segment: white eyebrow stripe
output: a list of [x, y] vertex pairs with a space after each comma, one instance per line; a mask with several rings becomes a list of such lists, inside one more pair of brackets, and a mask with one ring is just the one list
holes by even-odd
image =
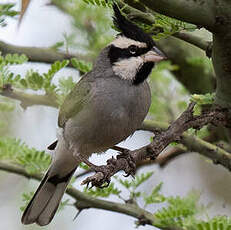
[[141, 48], [147, 48], [147, 44], [142, 42], [137, 41], [127, 38], [123, 36], [120, 36], [117, 38], [112, 42], [111, 41], [111, 45], [113, 45], [119, 48], [123, 48], [121, 49], [127, 48], [131, 45], [134, 45]]

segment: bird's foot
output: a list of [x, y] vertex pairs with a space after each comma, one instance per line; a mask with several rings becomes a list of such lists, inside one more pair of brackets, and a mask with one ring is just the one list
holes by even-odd
[[88, 187], [91, 182], [91, 187], [89, 188], [95, 187], [104, 188], [109, 186], [110, 182], [110, 171], [108, 167], [106, 165], [98, 166], [92, 164], [90, 167], [92, 167], [90, 168], [96, 172], [93, 176], [90, 176], [88, 177], [84, 180], [83, 180], [81, 184], [83, 185], [86, 184], [87, 186]]
[[127, 164], [125, 168], [124, 169], [124, 170], [126, 174], [123, 176], [127, 177], [131, 175], [133, 177], [135, 176], [136, 168], [136, 163], [130, 154], [129, 155], [130, 150], [126, 149], [124, 149], [118, 156], [117, 154], [117, 159], [121, 159], [122, 158], [126, 160], [127, 162]]
[[84, 160], [82, 161], [92, 168], [96, 173], [95, 174], [87, 178], [81, 183], [82, 185], [87, 184], [87, 187], [91, 182], [91, 187], [98, 187], [103, 188], [109, 186], [111, 178], [114, 174], [121, 170], [124, 170], [126, 174], [125, 176], [127, 177], [130, 175], [134, 176], [135, 174], [136, 168], [136, 164], [134, 160], [129, 151], [130, 150], [123, 150], [116, 158], [116, 160], [113, 156], [111, 159], [107, 160], [107, 165], [99, 166], [97, 166], [91, 163], [87, 160], [88, 161]]

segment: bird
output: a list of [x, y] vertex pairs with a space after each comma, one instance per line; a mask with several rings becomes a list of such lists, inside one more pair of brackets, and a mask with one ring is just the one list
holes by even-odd
[[156, 63], [166, 58], [164, 54], [158, 49], [152, 37], [122, 14], [118, 6], [114, 3], [113, 8], [114, 12], [113, 19], [114, 25], [120, 32], [111, 43], [102, 49], [95, 62], [91, 71], [86, 73], [67, 96], [60, 108], [58, 120], [59, 129], [57, 135], [57, 140], [48, 147], [54, 150], [53, 158], [50, 166], [39, 186], [23, 213], [21, 220], [24, 225], [35, 223], [41, 226], [48, 225], [52, 220], [56, 212], [70, 180], [79, 164], [82, 162], [89, 163], [88, 158], [94, 153], [101, 153], [116, 145], [130, 136], [140, 127], [148, 112], [151, 102], [151, 94], [147, 79]]

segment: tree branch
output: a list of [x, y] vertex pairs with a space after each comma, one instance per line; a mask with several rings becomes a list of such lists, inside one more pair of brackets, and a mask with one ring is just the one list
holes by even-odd
[[10, 98], [15, 99], [21, 101], [21, 106], [24, 108], [35, 105], [42, 105], [49, 106], [57, 108], [58, 106], [57, 99], [55, 95], [49, 95], [45, 94], [43, 95], [39, 95], [27, 93], [24, 92], [16, 89], [13, 89], [10, 84], [7, 84], [2, 87], [2, 89], [0, 86], [0, 95]]
[[[114, 212], [121, 213], [126, 215], [131, 216], [139, 220], [141, 220], [145, 222], [145, 224], [152, 225], [162, 229], [166, 229], [167, 228], [162, 227], [155, 223], [156, 222], [155, 218], [153, 214], [141, 208], [136, 204], [127, 203], [125, 204], [113, 202], [95, 198], [84, 193], [79, 191], [73, 187], [69, 187], [66, 191], [66, 193], [76, 200], [75, 207], [81, 209], [94, 208], [112, 211]], [[14, 165], [2, 162], [0, 162], [0, 170], [1, 170], [23, 176], [29, 179], [34, 179], [39, 181], [42, 179], [42, 175], [36, 174], [29, 174], [24, 168]], [[172, 228], [170, 227], [167, 229], [170, 229], [174, 230], [176, 228]]]
[[[210, 29], [215, 23], [215, 18], [213, 14], [213, 1], [205, 0], [197, 0], [199, 1], [191, 0], [157, 0], [159, 1], [153, 0], [140, 0], [139, 3], [143, 4], [148, 7], [148, 8], [157, 12], [161, 14], [181, 20], [190, 23]], [[128, 4], [131, 4], [135, 2], [135, 0], [127, 0]]]
[[[124, 153], [124, 155], [120, 155], [116, 158], [112, 158], [107, 161], [107, 165], [101, 166], [94, 175], [89, 177], [81, 183], [86, 184], [92, 183], [93, 186], [100, 186], [104, 183], [110, 181], [110, 178], [116, 173], [121, 170], [123, 170], [128, 174], [134, 174], [134, 165], [141, 161], [148, 159], [155, 160], [159, 155], [171, 142], [176, 141], [182, 141], [182, 134], [190, 128], [200, 129], [201, 128], [209, 123], [216, 125], [230, 126], [230, 119], [227, 110], [217, 108], [209, 111], [204, 111], [201, 115], [197, 116], [193, 116], [193, 110], [196, 103], [190, 103], [186, 111], [183, 112], [178, 119], [173, 122], [166, 130], [159, 132], [154, 126], [154, 129], [146, 123], [145, 125], [147, 129], [155, 132], [156, 134], [151, 144], [135, 150]], [[203, 145], [204, 148], [199, 149], [206, 149], [209, 151], [214, 151], [217, 153], [211, 154], [206, 153], [206, 156], [215, 159], [216, 163], [221, 163], [225, 168], [231, 169], [231, 155], [222, 149], [215, 146], [209, 143], [203, 141], [195, 137], [183, 136], [185, 138], [184, 143], [189, 145], [189, 142], [197, 140], [199, 144]], [[190, 145], [191, 149], [196, 147], [194, 144]]]
[[[34, 62], [50, 63], [54, 63], [56, 61], [60, 61], [66, 59], [70, 60], [72, 58], [77, 58], [78, 60], [91, 61], [92, 61], [92, 59], [86, 56], [82, 55], [74, 55], [61, 52], [58, 52], [50, 48], [45, 48], [18, 46], [9, 44], [2, 41], [0, 41], [0, 50], [2, 55], [4, 56], [8, 54], [16, 54], [14, 53], [20, 54], [24, 54], [28, 57], [29, 61]], [[69, 66], [69, 67], [73, 67], [70, 61]]]
[[207, 56], [210, 58], [212, 54], [212, 42], [207, 41], [200, 37], [196, 36], [191, 33], [182, 32], [178, 32], [174, 34], [173, 35], [173, 36], [178, 38], [191, 44], [194, 45], [199, 48], [205, 51]]
[[[195, 136], [184, 133], [181, 137], [181, 138], [180, 142], [186, 146], [189, 151], [193, 151], [198, 153], [209, 158], [216, 164], [220, 164], [229, 170], [231, 170], [231, 154], [220, 147], [217, 146], [199, 138]], [[168, 126], [168, 124], [163, 122], [153, 121], [145, 121], [141, 129], [144, 130], [151, 131], [155, 132], [157, 129], [166, 130]]]

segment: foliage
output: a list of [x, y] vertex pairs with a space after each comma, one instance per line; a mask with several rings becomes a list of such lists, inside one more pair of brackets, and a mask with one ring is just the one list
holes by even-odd
[[87, 73], [88, 72], [92, 69], [92, 65], [91, 63], [87, 63], [83, 61], [77, 60], [76, 58], [72, 58], [71, 61], [72, 65], [78, 70], [83, 73]]
[[19, 165], [24, 168], [27, 172], [33, 174], [37, 173], [39, 174], [45, 171], [48, 167], [51, 161], [51, 157], [43, 151], [39, 151], [34, 148], [29, 148], [26, 144], [19, 140], [14, 138], [1, 137], [0, 140], [0, 160], [6, 161], [10, 163]]
[[7, 17], [13, 17], [19, 14], [18, 13], [18, 12], [13, 9], [13, 8], [15, 4], [11, 3], [1, 3], [0, 6], [0, 26], [5, 27], [7, 25], [6, 20]]
[[196, 222], [194, 229], [199, 230], [230, 230], [231, 228], [231, 218], [226, 216], [218, 216], [206, 221], [200, 221]]
[[169, 226], [184, 227], [186, 221], [187, 225], [189, 221], [190, 222], [193, 223], [196, 214], [203, 208], [202, 206], [198, 206], [199, 195], [194, 192], [190, 192], [186, 197], [182, 198], [178, 196], [174, 197], [169, 197], [165, 198], [166, 202], [167, 202], [167, 206], [162, 208], [157, 211], [156, 211], [154, 215], [157, 221], [158, 225], [165, 226]]
[[[71, 16], [73, 20], [73, 26], [75, 37], [67, 46], [73, 50], [81, 51], [94, 58], [99, 51], [111, 41], [113, 32], [111, 29], [110, 10], [109, 6], [113, 0], [106, 1], [102, 0], [68, 0], [64, 1], [56, 0], [52, 0], [58, 8]], [[72, 37], [72, 34], [64, 36], [64, 44], [67, 37]], [[81, 36], [75, 36], [77, 35], [81, 34]]]
[[[56, 98], [58, 103], [61, 104], [66, 96], [74, 86], [75, 84], [72, 77], [66, 78], [68, 79], [63, 78], [59, 79], [59, 84], [57, 85], [53, 84], [53, 79], [56, 73], [65, 67], [69, 64], [69, 60], [57, 61], [51, 65], [49, 70], [45, 73], [41, 74], [36, 71], [31, 69], [26, 72], [25, 76], [22, 76], [9, 71], [9, 65], [16, 64], [18, 65], [27, 62], [28, 58], [24, 55], [13, 54], [9, 54], [4, 57], [0, 55], [0, 88], [7, 84], [9, 84], [15, 88], [24, 89], [31, 89], [35, 91], [43, 91], [47, 95], [53, 95], [53, 98]], [[82, 62], [78, 62], [78, 60], [72, 60], [82, 71], [86, 70], [91, 67], [89, 64]]]
[[9, 66], [15, 64], [22, 64], [26, 62], [27, 61], [27, 57], [25, 55], [11, 54], [7, 54], [6, 56], [2, 57], [0, 52], [0, 87], [1, 87], [5, 84], [10, 83], [10, 84], [19, 80], [20, 78], [20, 76], [18, 75], [15, 76], [12, 72], [9, 71]]
[[[187, 107], [187, 102], [185, 101], [188, 97], [185, 88], [176, 81], [173, 77], [170, 71], [178, 70], [178, 66], [173, 64], [169, 61], [164, 61], [157, 64], [153, 70], [151, 75], [149, 79], [150, 84], [152, 93], [152, 103], [149, 112], [154, 119], [160, 121], [169, 121], [173, 120], [178, 113], [183, 111]], [[175, 100], [172, 100], [173, 96]]]
[[144, 173], [135, 176], [134, 180], [122, 179], [115, 176], [113, 177], [125, 188], [129, 191], [129, 200], [133, 200], [134, 201], [139, 197], [141, 196], [141, 192], [136, 190], [138, 187], [149, 179], [153, 174], [153, 172], [146, 172], [148, 173]]
[[150, 31], [154, 31], [155, 34], [154, 37], [157, 40], [167, 37], [183, 30], [186, 31], [193, 31], [197, 28], [195, 25], [191, 24], [163, 15], [156, 13], [155, 14], [155, 23], [149, 28], [145, 28]]
[[214, 103], [215, 95], [215, 93], [208, 93], [203, 95], [195, 94], [191, 95], [191, 101], [193, 101], [197, 103], [199, 105], [210, 105]]
[[146, 205], [147, 205], [155, 203], [161, 203], [165, 201], [166, 199], [161, 193], [160, 195], [160, 191], [162, 187], [163, 183], [164, 182], [159, 183], [156, 187], [154, 187], [150, 195], [146, 195], [144, 192], [143, 197], [145, 204]]
[[51, 66], [47, 73], [43, 73], [41, 76], [38, 72], [34, 72], [33, 70], [28, 71], [25, 77], [26, 78], [20, 78], [19, 81], [22, 87], [24, 88], [36, 90], [43, 89], [46, 93], [47, 94], [51, 94], [55, 92], [56, 91], [56, 87], [52, 82], [52, 80], [55, 74], [63, 68], [68, 65], [69, 61], [68, 60], [65, 60], [61, 61], [57, 61], [51, 65]]
[[84, 188], [84, 192], [94, 197], [109, 197], [111, 195], [117, 195], [117, 196], [122, 192], [117, 188], [116, 188], [114, 183], [112, 181], [109, 186], [101, 189], [102, 188], [93, 187], [95, 188], [87, 189], [87, 187]]

